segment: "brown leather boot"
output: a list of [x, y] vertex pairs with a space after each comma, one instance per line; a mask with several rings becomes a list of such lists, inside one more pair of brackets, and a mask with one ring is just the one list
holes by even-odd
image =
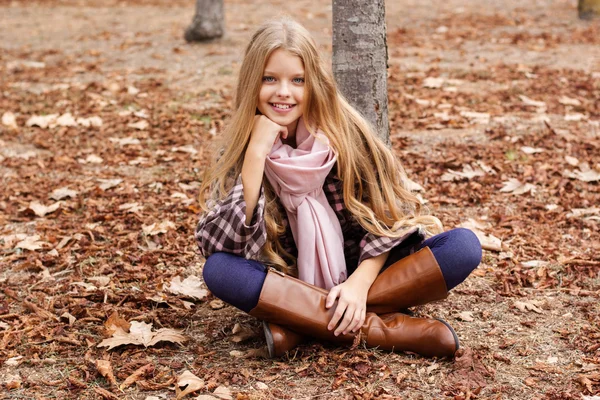
[[282, 326], [276, 324], [263, 321], [263, 325], [269, 356], [271, 358], [280, 357], [284, 355], [287, 351], [291, 350], [306, 340], [304, 336]]
[[446, 298], [448, 294], [446, 283], [440, 268], [429, 246], [424, 248], [392, 264], [379, 274], [369, 290], [367, 300], [367, 311], [378, 313], [396, 312], [414, 306], [421, 305]]
[[[326, 327], [332, 318], [335, 306], [326, 310], [325, 305], [328, 291], [309, 284], [271, 269], [268, 273], [261, 292], [258, 304], [249, 314], [272, 323], [284, 326], [298, 333], [334, 342], [352, 344], [357, 334], [336, 335]], [[452, 356], [458, 348], [458, 340], [452, 328], [447, 324], [437, 320], [421, 318], [414, 318], [396, 312], [381, 317], [374, 313], [367, 313], [366, 321], [360, 330], [361, 336], [369, 347], [378, 347], [389, 350], [410, 351], [426, 356]]]
[[[430, 248], [426, 247], [417, 252], [401, 259], [386, 268], [376, 279], [368, 292], [367, 305], [367, 311], [380, 314], [398, 312], [409, 307], [426, 304], [432, 301], [444, 299], [448, 294], [447, 287], [440, 268]], [[300, 335], [284, 327], [270, 323], [264, 325], [265, 335], [267, 339], [267, 343], [271, 357], [279, 357], [303, 342], [304, 338]]]

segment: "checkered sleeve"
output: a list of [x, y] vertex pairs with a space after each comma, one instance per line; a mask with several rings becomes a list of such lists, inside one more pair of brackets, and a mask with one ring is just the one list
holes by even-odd
[[378, 236], [368, 232], [364, 235], [359, 245], [360, 251], [359, 264], [366, 259], [378, 256], [392, 249], [397, 246], [405, 244], [405, 242], [415, 243], [419, 243], [423, 241], [425, 237], [425, 230], [419, 226], [412, 226], [414, 227], [407, 228], [399, 238], [393, 238], [382, 236]]
[[239, 175], [235, 184], [225, 199], [218, 201], [213, 201], [210, 205], [210, 210], [201, 216], [195, 232], [195, 237], [202, 255], [206, 258], [216, 252], [227, 252], [250, 259], [256, 259], [265, 243], [267, 236], [264, 219], [265, 197], [262, 186], [257, 206], [256, 206], [250, 225], [246, 225], [246, 205], [243, 196], [243, 186]]

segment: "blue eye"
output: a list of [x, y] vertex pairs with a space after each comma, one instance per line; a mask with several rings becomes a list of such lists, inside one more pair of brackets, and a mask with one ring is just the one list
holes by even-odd
[[264, 76], [262, 79], [263, 82], [273, 82], [275, 81], [274, 77], [270, 76]]
[[296, 83], [300, 84], [305, 82], [305, 79], [303, 78], [295, 78], [294, 77], [293, 82]]

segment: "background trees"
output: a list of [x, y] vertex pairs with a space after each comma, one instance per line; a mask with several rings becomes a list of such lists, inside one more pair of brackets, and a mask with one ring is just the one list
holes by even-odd
[[224, 11], [223, 0], [196, 0], [196, 8], [195, 15], [191, 24], [186, 30], [184, 36], [186, 41], [190, 42], [197, 41], [204, 41], [209, 40], [223, 36], [225, 28], [224, 27]]
[[342, 92], [346, 97], [371, 123], [383, 139], [389, 144], [388, 102], [387, 87], [387, 50], [384, 0], [365, 1], [359, 0], [333, 0], [333, 71], [337, 82]]

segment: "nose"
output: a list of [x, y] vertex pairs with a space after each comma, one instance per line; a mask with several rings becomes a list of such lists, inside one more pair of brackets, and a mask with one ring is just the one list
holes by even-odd
[[278, 87], [276, 93], [278, 97], [286, 98], [290, 96], [290, 91], [288, 85], [285, 81], [282, 81]]

